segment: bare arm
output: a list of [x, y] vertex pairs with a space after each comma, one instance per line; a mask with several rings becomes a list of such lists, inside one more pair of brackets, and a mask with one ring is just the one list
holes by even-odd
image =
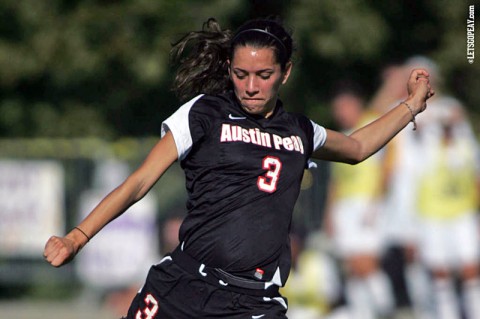
[[409, 78], [409, 74], [406, 72], [406, 68], [402, 66], [392, 66], [383, 72], [382, 77], [383, 80], [381, 85], [374, 95], [369, 103], [369, 108], [374, 111], [378, 113], [382, 114], [388, 110], [395, 102], [405, 98], [407, 95], [407, 88], [405, 85], [405, 81]]
[[[395, 107], [379, 118], [371, 123], [357, 130], [348, 136], [342, 133], [330, 130], [327, 130], [327, 139], [323, 147], [322, 147], [313, 154], [313, 157], [318, 159], [342, 162], [353, 164], [359, 163], [372, 155], [380, 149], [387, 143], [412, 120], [412, 114], [409, 109], [405, 104], [400, 104]], [[414, 115], [422, 112], [426, 107], [426, 100], [435, 93], [430, 87], [428, 80], [428, 73], [424, 70], [418, 69], [412, 71], [407, 84], [409, 95], [406, 101], [411, 108]]]
[[47, 261], [56, 267], [60, 266], [71, 261], [78, 252], [88, 241], [87, 236], [91, 238], [110, 222], [122, 214], [132, 205], [145, 196], [148, 192], [178, 157], [174, 140], [171, 132], [167, 132], [167, 134], [156, 144], [140, 167], [127, 178], [124, 182], [105, 197], [78, 226], [82, 231], [74, 229], [64, 237], [53, 236], [47, 241], [44, 252], [44, 256]]

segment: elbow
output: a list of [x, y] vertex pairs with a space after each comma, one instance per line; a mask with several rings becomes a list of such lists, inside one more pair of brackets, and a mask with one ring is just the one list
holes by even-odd
[[367, 152], [361, 152], [356, 156], [350, 159], [351, 160], [347, 163], [350, 164], [355, 165], [363, 162], [372, 156], [375, 153]]
[[355, 165], [361, 162], [361, 160], [353, 158], [349, 159], [351, 158], [347, 159], [344, 161], [346, 164]]
[[328, 138], [325, 147], [321, 150], [323, 151], [318, 153], [318, 158], [322, 159], [331, 160], [336, 162], [340, 162], [353, 165], [360, 163], [367, 159], [370, 155], [368, 143], [363, 142], [362, 140], [353, 136], [345, 136], [344, 134], [331, 131], [331, 137], [329, 141]]
[[363, 161], [364, 159], [362, 155], [355, 153], [350, 152], [346, 153], [338, 153], [330, 154], [330, 156], [322, 157], [319, 158], [329, 160], [336, 162], [344, 163], [346, 164], [355, 165]]
[[348, 158], [346, 159], [346, 163], [353, 165], [355, 165], [361, 163], [369, 158], [374, 154], [376, 153], [376, 150], [373, 150], [369, 147], [359, 142], [357, 142], [355, 146], [349, 154]]
[[350, 157], [345, 159], [344, 162], [344, 163], [352, 165], [355, 165], [360, 163], [365, 160], [364, 158], [360, 156], [355, 156], [357, 157]]
[[352, 150], [345, 159], [345, 163], [352, 165], [355, 165], [360, 163], [367, 159], [370, 155], [364, 148], [361, 143], [357, 142], [356, 142], [354, 147], [352, 147]]

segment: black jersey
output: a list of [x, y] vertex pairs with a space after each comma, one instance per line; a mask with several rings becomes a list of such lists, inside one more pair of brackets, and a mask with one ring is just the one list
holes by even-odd
[[180, 240], [189, 255], [210, 267], [220, 268], [235, 275], [262, 280], [282, 286], [288, 276], [290, 265], [289, 231], [293, 209], [299, 193], [302, 176], [312, 152], [323, 144], [326, 138], [326, 130], [304, 116], [286, 112], [279, 100], [271, 117], [265, 118], [245, 113], [232, 91], [218, 96], [199, 95], [183, 106], [162, 124], [162, 135], [168, 130], [172, 132], [177, 148], [181, 165], [185, 173], [188, 198], [187, 205], [188, 213], [180, 229]]

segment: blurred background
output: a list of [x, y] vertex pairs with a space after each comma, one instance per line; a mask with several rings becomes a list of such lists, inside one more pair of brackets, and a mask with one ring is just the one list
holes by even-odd
[[[359, 0], [263, 0], [177, 0], [0, 0], [0, 318], [88, 318], [95, 319], [118, 318], [123, 314], [132, 296], [141, 285], [151, 264], [158, 260], [174, 243], [179, 220], [184, 216], [185, 195], [183, 174], [178, 164], [174, 165], [145, 199], [95, 237], [73, 263], [59, 269], [48, 266], [42, 259], [43, 246], [51, 234], [61, 235], [70, 230], [103, 197], [140, 164], [159, 137], [161, 123], [181, 105], [170, 90], [174, 71], [169, 62], [169, 49], [186, 32], [200, 29], [208, 18], [215, 17], [223, 28], [235, 29], [247, 19], [279, 14], [292, 29], [296, 45], [293, 74], [281, 97], [288, 110], [303, 113], [325, 127], [338, 128], [330, 108], [333, 92], [341, 83], [348, 82], [360, 87], [365, 101], [372, 101], [385, 81], [388, 71], [415, 56], [426, 56], [441, 72], [438, 88], [443, 94], [455, 96], [463, 105], [476, 137], [480, 132], [480, 63], [469, 64], [466, 56], [467, 22], [471, 1], [425, 0], [381, 1]], [[313, 233], [320, 237], [331, 169], [326, 163], [317, 162], [318, 167], [306, 173], [293, 222], [303, 239]]]

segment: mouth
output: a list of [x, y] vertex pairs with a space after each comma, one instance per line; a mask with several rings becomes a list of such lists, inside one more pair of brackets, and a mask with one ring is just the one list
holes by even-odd
[[259, 98], [243, 98], [244, 101], [263, 101], [263, 99]]
[[263, 99], [257, 98], [243, 98], [241, 102], [246, 108], [251, 109], [257, 108], [261, 106], [265, 103]]

